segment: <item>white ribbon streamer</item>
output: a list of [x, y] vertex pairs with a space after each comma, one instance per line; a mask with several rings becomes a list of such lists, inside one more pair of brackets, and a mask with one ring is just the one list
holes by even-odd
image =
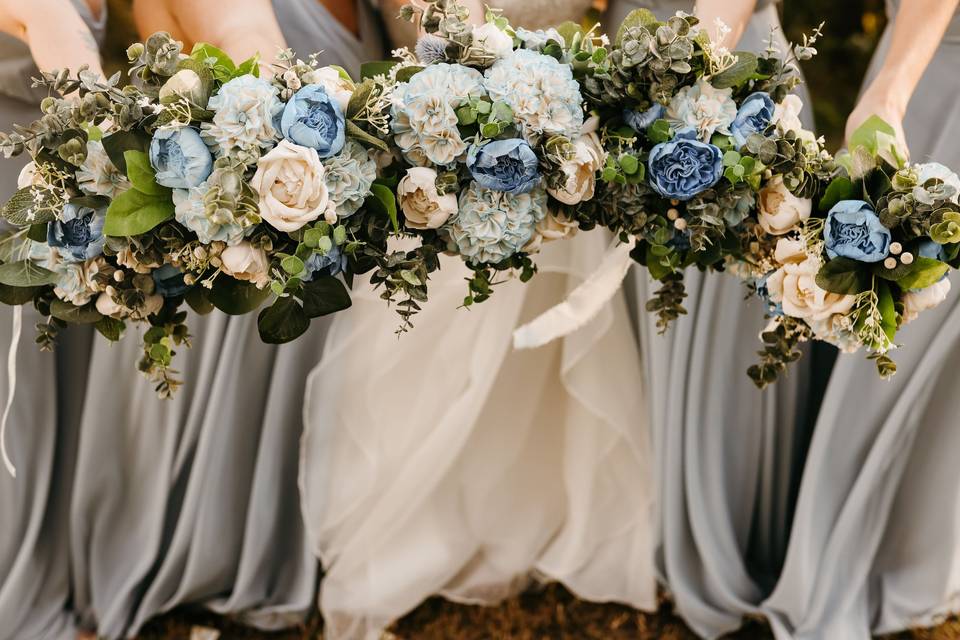
[[13, 314], [12, 333], [7, 362], [8, 386], [6, 405], [0, 421], [0, 452], [5, 467], [12, 477], [16, 478], [16, 470], [9, 457], [6, 447], [6, 428], [9, 415], [13, 405], [16, 385], [16, 358], [22, 323], [22, 306], [13, 306]]
[[632, 259], [629, 255], [637, 242], [632, 238], [626, 243], [620, 243], [616, 239], [614, 244], [606, 253], [597, 269], [567, 297], [565, 301], [551, 308], [530, 322], [516, 329], [513, 334], [514, 349], [527, 349], [540, 347], [556, 339], [570, 334], [593, 319], [618, 291], [632, 263]]

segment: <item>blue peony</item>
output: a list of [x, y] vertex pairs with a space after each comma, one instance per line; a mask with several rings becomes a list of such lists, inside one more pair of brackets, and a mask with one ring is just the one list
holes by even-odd
[[184, 280], [184, 275], [182, 271], [176, 267], [170, 264], [165, 264], [151, 273], [152, 277], [156, 286], [157, 292], [164, 298], [180, 296], [190, 290], [191, 286], [186, 284]]
[[715, 185], [720, 179], [723, 173], [722, 154], [718, 147], [678, 135], [673, 141], [658, 144], [651, 150], [648, 162], [650, 184], [655, 191], [664, 197], [681, 200], [687, 200]]
[[872, 263], [882, 261], [888, 254], [891, 241], [891, 232], [881, 223], [879, 218], [868, 203], [860, 200], [841, 200], [829, 210], [824, 229], [824, 236], [827, 254], [831, 259], [839, 256], [862, 262]]
[[315, 251], [305, 262], [305, 274], [303, 277], [303, 281], [311, 281], [318, 275], [327, 275], [334, 276], [347, 270], [347, 256], [341, 251], [339, 246], [333, 245], [330, 250], [323, 254]]
[[945, 249], [942, 245], [932, 240], [927, 239], [920, 242], [916, 253], [921, 257], [937, 260], [942, 262], [946, 262], [947, 256]]
[[213, 165], [213, 157], [197, 131], [190, 126], [157, 129], [152, 138], [149, 151], [150, 162], [156, 172], [156, 182], [163, 186], [184, 189], [198, 186], [211, 174]]
[[280, 128], [284, 137], [292, 142], [302, 146], [315, 148], [320, 158], [328, 158], [338, 153], [345, 145], [345, 117], [338, 103], [329, 96], [323, 86], [318, 84], [311, 84], [301, 88], [285, 106], [282, 114]]
[[506, 192], [512, 195], [528, 193], [536, 187], [540, 181], [537, 156], [528, 143], [521, 138], [492, 141], [484, 146], [472, 145], [469, 150], [466, 165], [472, 176], [482, 187], [493, 190]]
[[770, 124], [774, 116], [775, 104], [768, 94], [764, 92], [755, 92], [746, 98], [740, 107], [733, 122], [729, 127], [738, 149], [744, 146], [748, 137], [753, 134], [763, 132]]
[[624, 122], [637, 133], [640, 133], [652, 125], [657, 120], [663, 117], [665, 111], [665, 107], [659, 103], [655, 103], [643, 112], [636, 111], [624, 108], [622, 115]]
[[81, 262], [96, 257], [102, 253], [106, 238], [103, 234], [106, 212], [105, 207], [95, 209], [91, 207], [68, 203], [64, 208], [60, 219], [49, 223], [47, 231], [47, 244], [56, 250], [65, 262]]

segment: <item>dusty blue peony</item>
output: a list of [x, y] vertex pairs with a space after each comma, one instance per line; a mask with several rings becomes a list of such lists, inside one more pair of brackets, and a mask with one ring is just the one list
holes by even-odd
[[149, 149], [150, 162], [156, 173], [156, 182], [164, 187], [185, 189], [198, 186], [211, 174], [213, 165], [213, 157], [198, 132], [191, 127], [159, 128], [154, 134]]
[[713, 186], [719, 181], [723, 173], [722, 154], [719, 148], [713, 145], [684, 137], [679, 134], [672, 141], [658, 144], [651, 150], [648, 163], [650, 185], [656, 192], [665, 197], [685, 201]]
[[774, 116], [775, 104], [768, 94], [764, 92], [755, 92], [746, 98], [741, 105], [733, 122], [729, 127], [738, 150], [744, 146], [748, 137], [755, 133], [762, 133], [770, 124]]
[[151, 273], [152, 277], [156, 286], [157, 293], [165, 298], [179, 296], [184, 294], [192, 288], [184, 282], [184, 274], [180, 269], [170, 264], [165, 264]]
[[824, 228], [824, 237], [827, 254], [830, 258], [843, 257], [862, 262], [873, 263], [884, 260], [888, 254], [891, 241], [891, 232], [881, 223], [879, 218], [868, 203], [860, 200], [842, 200], [832, 207], [828, 214]]
[[47, 242], [50, 247], [54, 248], [65, 262], [81, 262], [96, 257], [102, 253], [106, 238], [102, 233], [105, 221], [106, 207], [94, 208], [67, 203], [62, 212], [61, 219], [50, 223], [47, 230]]
[[333, 245], [330, 250], [323, 254], [315, 251], [305, 262], [305, 274], [302, 279], [308, 282], [313, 280], [318, 275], [329, 275], [333, 276], [347, 270], [347, 257], [340, 249], [338, 245]]
[[637, 133], [641, 133], [653, 124], [657, 120], [663, 117], [665, 111], [665, 107], [659, 103], [655, 103], [650, 107], [642, 112], [629, 109], [624, 109], [622, 115], [624, 122]]
[[292, 142], [302, 146], [315, 148], [320, 158], [328, 158], [338, 153], [345, 145], [345, 117], [338, 103], [329, 96], [323, 86], [318, 84], [305, 85], [298, 90], [284, 108], [280, 126], [283, 136]]
[[466, 163], [468, 169], [475, 180], [484, 188], [516, 195], [532, 191], [540, 182], [537, 156], [528, 143], [521, 138], [492, 141], [484, 146], [472, 145], [469, 150]]

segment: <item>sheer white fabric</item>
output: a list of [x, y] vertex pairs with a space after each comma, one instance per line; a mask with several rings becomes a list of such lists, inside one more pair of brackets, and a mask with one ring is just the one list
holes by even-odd
[[457, 309], [466, 293], [466, 270], [457, 260], [447, 260], [430, 285], [431, 300], [407, 335], [393, 335], [400, 319], [365, 285], [356, 287], [353, 309], [335, 318], [323, 359], [308, 379], [300, 473], [302, 506], [309, 538], [326, 570], [320, 601], [329, 638], [378, 638], [381, 630], [433, 594], [471, 603], [492, 603], [521, 589], [534, 576], [559, 581], [585, 599], [620, 601], [644, 609], [655, 603], [653, 494], [650, 452], [639, 355], [622, 296], [617, 296], [598, 317], [568, 337], [538, 350], [511, 351], [511, 333], [518, 325], [558, 301], [597, 266], [610, 239], [597, 230], [569, 241], [548, 245], [538, 260], [542, 271], [527, 286], [513, 280], [498, 286], [491, 300], [468, 309]]

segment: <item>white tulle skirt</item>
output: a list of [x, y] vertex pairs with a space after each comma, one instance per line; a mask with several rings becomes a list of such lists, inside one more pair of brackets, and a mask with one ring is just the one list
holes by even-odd
[[300, 473], [302, 508], [310, 541], [326, 570], [319, 599], [329, 638], [378, 638], [381, 630], [433, 594], [468, 603], [493, 603], [522, 589], [533, 578], [559, 581], [583, 598], [652, 608], [655, 604], [653, 478], [640, 360], [624, 302], [619, 295], [594, 320], [565, 339], [533, 351], [512, 351], [511, 334], [519, 324], [559, 301], [599, 263], [610, 237], [596, 231], [546, 246], [538, 261], [541, 271], [527, 286], [513, 280], [497, 287], [492, 299], [469, 309], [458, 309], [466, 292], [466, 268], [450, 259], [430, 282], [430, 300], [410, 333], [397, 337], [398, 316], [368, 287], [357, 286], [353, 308], [334, 320], [323, 359], [308, 379]]

